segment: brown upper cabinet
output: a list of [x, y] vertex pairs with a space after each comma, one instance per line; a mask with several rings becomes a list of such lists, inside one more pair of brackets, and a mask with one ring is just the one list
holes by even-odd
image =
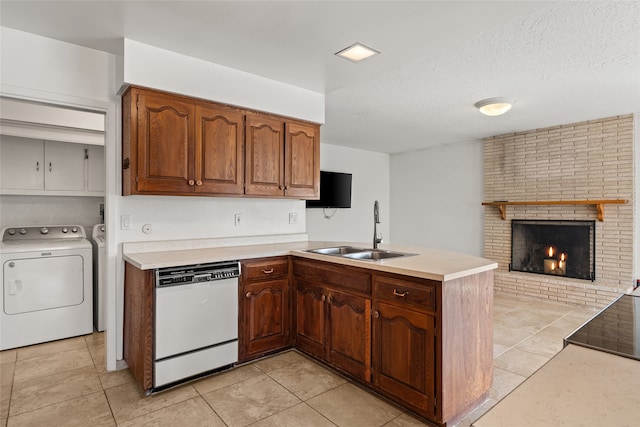
[[244, 195], [268, 197], [287, 197], [305, 199], [318, 199], [319, 193], [319, 125], [291, 120], [182, 96], [131, 86], [123, 96], [123, 195], [149, 194], [162, 195]]

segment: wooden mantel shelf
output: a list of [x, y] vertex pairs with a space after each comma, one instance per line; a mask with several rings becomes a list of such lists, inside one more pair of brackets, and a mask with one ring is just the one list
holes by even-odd
[[592, 205], [596, 206], [599, 221], [604, 221], [604, 205], [609, 204], [624, 204], [628, 203], [628, 200], [622, 199], [615, 199], [611, 200], [569, 200], [565, 201], [561, 200], [555, 201], [516, 201], [512, 202], [506, 201], [501, 201], [483, 202], [482, 206], [497, 206], [501, 214], [501, 219], [506, 220], [506, 206], [511, 205]]

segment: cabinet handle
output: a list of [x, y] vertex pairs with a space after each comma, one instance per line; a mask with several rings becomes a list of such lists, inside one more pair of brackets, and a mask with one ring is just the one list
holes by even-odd
[[196, 183], [197, 186], [201, 186], [202, 185], [202, 181], [201, 180], [197, 180]]
[[245, 295], [245, 296], [247, 299], [251, 298], [251, 292], [247, 292]]
[[193, 186], [194, 184], [194, 180], [189, 180], [188, 183], [188, 185]]
[[279, 188], [280, 190], [284, 190], [284, 186], [280, 185]]
[[274, 271], [274, 269], [272, 268], [268, 270], [264, 269], [263, 272], [265, 274], [272, 274]]
[[407, 291], [403, 292], [399, 292], [395, 289], [394, 288], [393, 294], [396, 296], [400, 297], [404, 297], [410, 293]]
[[39, 166], [39, 161], [37, 161], [36, 164], [36, 171], [40, 172], [39, 171], [40, 165]]
[[323, 303], [326, 299], [326, 296], [324, 295], [321, 296], [321, 300]]
[[52, 162], [49, 162], [49, 172], [52, 172]]
[[374, 318], [379, 318], [380, 316], [379, 312], [378, 311], [374, 311], [373, 314]]
[[286, 184], [284, 187], [284, 190], [288, 190], [289, 188], [288, 184], [287, 186]]

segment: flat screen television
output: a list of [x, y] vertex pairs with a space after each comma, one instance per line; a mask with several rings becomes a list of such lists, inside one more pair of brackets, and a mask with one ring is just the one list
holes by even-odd
[[352, 174], [335, 172], [320, 171], [320, 196], [319, 200], [306, 200], [306, 208], [351, 208], [351, 202]]

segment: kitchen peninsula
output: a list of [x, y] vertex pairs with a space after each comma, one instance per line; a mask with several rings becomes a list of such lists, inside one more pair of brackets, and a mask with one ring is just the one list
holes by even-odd
[[[126, 263], [125, 292], [125, 360], [145, 391], [152, 391], [153, 316], [154, 270], [162, 268], [235, 260], [240, 261], [242, 269], [238, 286], [239, 364], [293, 347], [316, 359], [371, 390], [384, 396], [418, 415], [444, 426], [454, 424], [485, 399], [492, 384], [493, 368], [492, 322], [493, 302], [493, 270], [498, 264], [482, 258], [453, 252], [424, 248], [384, 245], [380, 249], [409, 255], [374, 261], [308, 252], [313, 249], [351, 245], [366, 249], [363, 243], [293, 241], [282, 243], [236, 246], [195, 247], [183, 242], [134, 243], [125, 245], [123, 252]], [[148, 337], [142, 341], [134, 337]]]

